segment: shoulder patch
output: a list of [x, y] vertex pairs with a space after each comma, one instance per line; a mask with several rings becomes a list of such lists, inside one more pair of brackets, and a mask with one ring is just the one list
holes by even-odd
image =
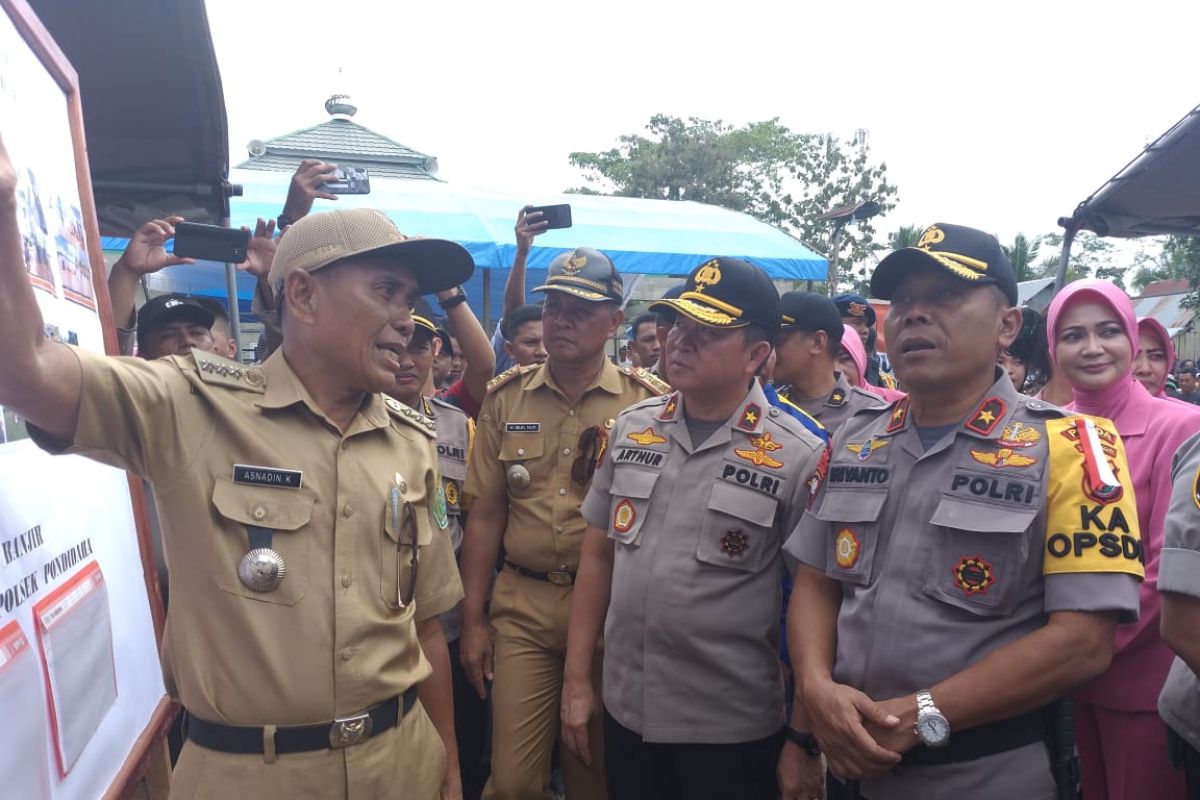
[[632, 378], [637, 382], [659, 395], [664, 395], [672, 391], [672, 387], [644, 368], [638, 368], [630, 370], [622, 370], [622, 373]]
[[393, 417], [403, 420], [432, 438], [436, 438], [437, 427], [435, 422], [421, 413], [387, 395], [383, 395], [383, 402]]
[[437, 406], [436, 413], [441, 413], [445, 412], [453, 414], [459, 414], [469, 418], [469, 415], [457, 406], [435, 396], [431, 396], [426, 398], [431, 404]]
[[192, 349], [191, 357], [196, 366], [200, 379], [206, 383], [257, 393], [264, 393], [266, 385], [266, 379], [259, 367], [247, 365], [206, 352]]
[[862, 399], [871, 401], [871, 404], [863, 407], [876, 409], [886, 407], [889, 403], [878, 395], [856, 386], [851, 388], [850, 397], [858, 397]]
[[500, 374], [492, 378], [488, 383], [486, 389], [488, 393], [492, 392], [508, 383], [517, 376], [522, 375], [536, 368], [539, 365], [528, 365], [524, 366], [516, 365]]

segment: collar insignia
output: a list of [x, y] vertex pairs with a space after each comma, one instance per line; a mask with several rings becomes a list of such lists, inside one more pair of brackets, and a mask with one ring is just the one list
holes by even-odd
[[984, 436], [989, 436], [999, 423], [1000, 419], [1006, 414], [1006, 403], [998, 397], [992, 396], [985, 399], [977, 408], [965, 426], [969, 431]]
[[743, 410], [742, 416], [737, 424], [738, 428], [751, 431], [755, 430], [761, 416], [761, 407], [754, 403], [748, 403]]
[[891, 415], [890, 421], [885, 429], [885, 433], [892, 433], [897, 431], [904, 427], [906, 420], [909, 406], [909, 402], [907, 396], [897, 402], [897, 404]]

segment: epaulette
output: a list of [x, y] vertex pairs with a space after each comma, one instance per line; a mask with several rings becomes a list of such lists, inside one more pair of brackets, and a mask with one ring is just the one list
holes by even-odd
[[537, 368], [537, 364], [524, 365], [526, 366], [517, 365], [494, 377], [487, 384], [486, 391], [490, 393], [510, 382], [513, 378], [524, 374]]
[[626, 366], [619, 369], [623, 374], [632, 378], [640, 384], [653, 391], [658, 395], [663, 395], [672, 391], [672, 387], [667, 383], [663, 381], [644, 368], [634, 368]]
[[423, 432], [432, 438], [436, 438], [437, 428], [436, 424], [432, 419], [389, 396], [383, 395], [385, 405], [395, 418], [406, 421], [413, 427]]
[[1024, 408], [1051, 417], [1066, 417], [1071, 415], [1071, 413], [1060, 407], [1039, 398], [1032, 398], [1020, 404]]
[[266, 385], [266, 379], [259, 367], [246, 365], [205, 351], [193, 349], [190, 354], [196, 366], [200, 379], [206, 383], [258, 393], [264, 393]]
[[443, 410], [453, 414], [460, 414], [470, 419], [469, 415], [458, 406], [451, 403], [444, 399], [434, 396], [428, 396], [423, 399], [432, 405], [437, 406], [439, 411]]
[[879, 408], [889, 405], [888, 401], [881, 397], [858, 386], [853, 386], [851, 390], [850, 394], [856, 394], [865, 397], [874, 401], [872, 408]]

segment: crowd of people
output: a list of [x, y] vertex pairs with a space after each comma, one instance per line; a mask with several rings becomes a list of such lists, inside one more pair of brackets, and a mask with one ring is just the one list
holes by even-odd
[[624, 277], [606, 253], [583, 246], [556, 256], [541, 284], [527, 288], [526, 258], [546, 223], [528, 208], [519, 212], [502, 320], [489, 338], [460, 288], [475, 266], [458, 244], [404, 234], [381, 212], [363, 209], [311, 210], [335, 164], [302, 162], [277, 220], [258, 222], [243, 268], [258, 278], [253, 308], [267, 326], [253, 363], [243, 363], [222, 304], [180, 295], [158, 295], [133, 312], [140, 277], [183, 261], [166, 250], [180, 217], [147, 221], [111, 270], [108, 289], [126, 358], [110, 358], [46, 339], [25, 269], [14, 208], [17, 179], [0, 141], [0, 369], [0, 403], [27, 417], [34, 440], [50, 453], [78, 453], [138, 473], [150, 488], [169, 610], [161, 655], [168, 688], [188, 713], [171, 796], [629, 799], [992, 798], [1123, 800], [1200, 798], [1200, 424], [1194, 362], [1177, 362], [1168, 333], [1152, 320], [1137, 320], [1129, 296], [1108, 281], [1080, 280], [1061, 290], [1044, 316], [1017, 307], [1016, 273], [993, 235], [940, 222], [878, 264], [870, 294], [889, 303], [885, 319], [864, 295], [779, 292], [763, 270], [739, 258], [709, 257], [631, 321], [623, 315]]

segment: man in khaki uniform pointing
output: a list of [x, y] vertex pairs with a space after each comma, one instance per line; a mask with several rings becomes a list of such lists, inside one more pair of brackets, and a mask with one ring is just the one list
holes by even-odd
[[433, 425], [421, 415], [379, 394], [393, 387], [400, 349], [411, 335], [410, 307], [417, 295], [459, 284], [473, 269], [468, 253], [450, 242], [406, 239], [380, 212], [357, 209], [312, 215], [293, 225], [281, 241], [270, 277], [282, 302], [283, 346], [259, 369], [202, 353], [153, 361], [111, 358], [48, 341], [22, 262], [15, 208], [16, 174], [0, 144], [0, 337], [0, 402], [30, 419], [40, 445], [55, 452], [75, 452], [149, 478], [158, 500], [172, 597], [161, 654], [168, 691], [189, 711], [188, 737], [172, 780], [172, 797], [435, 798], [444, 780], [446, 759], [432, 716], [445, 736], [452, 735], [448, 662], [437, 616], [462, 596], [449, 539], [438, 530], [448, 524], [437, 471]]

